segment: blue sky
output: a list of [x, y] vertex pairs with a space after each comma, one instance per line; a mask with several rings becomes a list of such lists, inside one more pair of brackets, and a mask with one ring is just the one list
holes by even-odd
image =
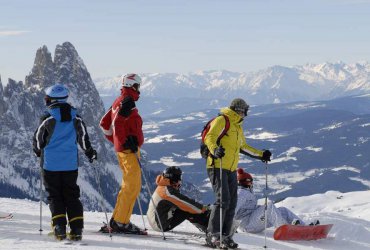
[[168, 72], [185, 73], [198, 70], [228, 70], [242, 72], [254, 71], [274, 65], [290, 66], [299, 64], [343, 61], [349, 63], [360, 61], [370, 61], [370, 0], [238, 0], [150, 0], [146, 1], [92, 0], [0, 0], [0, 73], [4, 84], [9, 76], [16, 80], [24, 80], [25, 75], [31, 70], [36, 50], [43, 45], [47, 46], [53, 55], [56, 45], [68, 41], [74, 45], [91, 73], [92, 77], [113, 76], [129, 72], [147, 73], [154, 72], [164, 73]]

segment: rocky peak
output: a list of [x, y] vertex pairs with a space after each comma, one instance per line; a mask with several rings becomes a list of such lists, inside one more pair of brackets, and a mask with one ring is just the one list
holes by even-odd
[[1, 75], [0, 77], [0, 117], [4, 112], [5, 114], [7, 107], [6, 109], [6, 104], [4, 100], [4, 92], [2, 83], [1, 79]]
[[69, 87], [70, 93], [69, 101], [78, 108], [81, 108], [80, 111], [86, 121], [92, 123], [98, 121], [104, 113], [104, 107], [102, 102], [89, 73], [83, 61], [80, 57], [75, 48], [70, 42], [65, 42], [61, 45], [57, 45], [55, 51], [54, 60], [56, 81]]
[[74, 46], [69, 42], [65, 42], [61, 45], [57, 45], [55, 51], [54, 60], [57, 70], [58, 80], [61, 82], [70, 82], [72, 77], [69, 73], [74, 72], [72, 73], [78, 74], [78, 77], [82, 77], [91, 78], [83, 61], [79, 56]]
[[3, 88], [1, 78], [1, 74], [0, 77], [0, 100], [4, 99], [3, 98]]
[[3, 93], [4, 97], [8, 98], [8, 99], [12, 97], [12, 96], [18, 94], [16, 93], [21, 93], [23, 90], [23, 86], [22, 82], [17, 82], [14, 80], [10, 78], [8, 79], [8, 83], [5, 87], [3, 91]]
[[55, 68], [54, 64], [52, 60], [51, 54], [48, 50], [46, 46], [44, 44], [44, 46], [38, 49], [36, 53], [36, 57], [35, 58], [33, 67], [31, 71], [30, 75], [26, 76], [26, 78], [25, 82], [27, 87], [32, 87], [36, 85], [37, 85], [41, 88], [45, 88], [51, 85], [55, 82], [55, 76], [54, 74]]

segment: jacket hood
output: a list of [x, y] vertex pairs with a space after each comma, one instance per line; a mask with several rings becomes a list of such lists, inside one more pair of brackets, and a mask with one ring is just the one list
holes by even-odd
[[169, 178], [167, 178], [162, 175], [158, 175], [156, 178], [156, 184], [159, 186], [170, 186], [170, 182]]
[[231, 122], [237, 124], [241, 124], [243, 122], [243, 118], [237, 113], [228, 107], [224, 108], [223, 107], [220, 111], [221, 114], [227, 115], [230, 121]]
[[127, 97], [128, 96], [132, 97], [134, 101], [138, 101], [138, 100], [140, 96], [140, 92], [138, 92], [131, 88], [123, 87], [121, 89], [121, 94], [123, 97]]

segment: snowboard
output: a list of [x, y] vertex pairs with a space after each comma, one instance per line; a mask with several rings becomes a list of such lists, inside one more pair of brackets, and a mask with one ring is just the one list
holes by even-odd
[[326, 238], [333, 225], [334, 224], [328, 224], [326, 225], [313, 225], [309, 226], [309, 225], [305, 226], [301, 225], [283, 225], [277, 228], [274, 233], [274, 239], [277, 240], [287, 240], [291, 241], [298, 240], [315, 240], [319, 239]]

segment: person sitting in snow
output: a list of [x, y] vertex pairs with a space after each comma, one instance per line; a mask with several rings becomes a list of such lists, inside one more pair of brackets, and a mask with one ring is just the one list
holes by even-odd
[[[152, 200], [149, 203], [147, 214], [148, 221], [152, 228], [157, 231], [161, 231], [161, 226], [164, 231], [168, 231], [173, 229], [184, 221], [187, 220], [197, 227], [201, 232], [206, 232], [209, 220], [210, 212], [209, 207], [201, 204], [190, 198], [180, 192], [182, 172], [181, 169], [175, 166], [172, 166], [165, 169], [165, 170], [162, 174], [157, 176], [156, 181], [157, 187], [152, 196]], [[157, 217], [155, 209], [156, 209], [160, 218], [160, 222]]]
[[[257, 199], [253, 191], [253, 179], [252, 175], [246, 172], [242, 168], [238, 168], [237, 172], [238, 188], [238, 197], [236, 210], [236, 214], [234, 218], [234, 224], [239, 225], [238, 229], [245, 232], [254, 233], [258, 233], [263, 231], [265, 227], [264, 217], [264, 213], [265, 205], [257, 205]], [[283, 207], [277, 207], [270, 201], [267, 205], [266, 218], [267, 216], [267, 227], [278, 227], [284, 224], [305, 225], [305, 224], [300, 218], [287, 208]]]
[[41, 117], [39, 126], [34, 134], [33, 141], [33, 149], [36, 156], [41, 158], [41, 164], [45, 189], [48, 193], [48, 199], [52, 217], [52, 222], [55, 238], [62, 241], [66, 236], [67, 215], [68, 217], [68, 223], [71, 229], [69, 235], [70, 240], [81, 240], [82, 236], [82, 231], [84, 223], [83, 218], [83, 207], [80, 199], [80, 190], [77, 184], [78, 172], [78, 150], [76, 142], [79, 144], [90, 161], [97, 160], [97, 152], [92, 148], [87, 131], [86, 127], [82, 119], [77, 113], [76, 109], [67, 103], [69, 92], [67, 88], [61, 84], [56, 84], [46, 89], [45, 103], [47, 107], [47, 112]]

